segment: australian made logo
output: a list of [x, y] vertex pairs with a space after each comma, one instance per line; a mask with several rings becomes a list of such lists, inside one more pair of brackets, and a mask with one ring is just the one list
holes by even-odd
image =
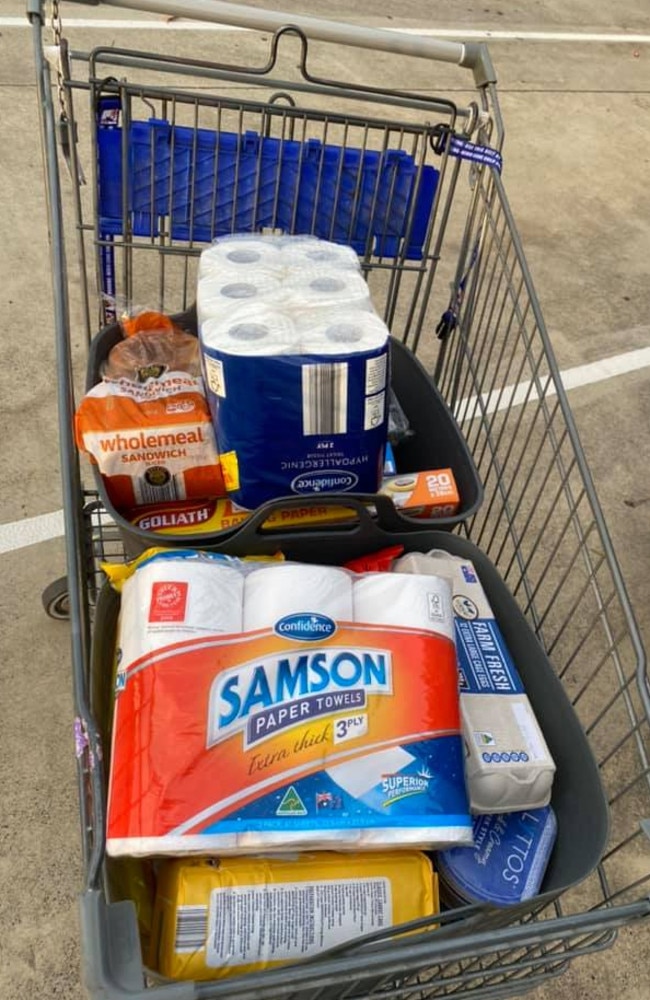
[[[329, 647], [312, 651], [298, 650], [245, 663], [224, 671], [215, 678], [210, 688], [207, 733], [207, 747], [212, 746], [242, 731], [245, 749], [281, 732], [323, 716], [336, 714], [349, 709], [356, 711], [366, 707], [368, 694], [392, 694], [392, 661], [390, 651], [364, 648]], [[301, 616], [288, 616], [281, 620], [315, 618], [320, 619], [319, 624], [334, 623], [325, 616]]]
[[297, 817], [306, 816], [308, 811], [301, 797], [293, 785], [286, 791], [276, 811], [276, 815], [281, 817], [292, 816]]
[[381, 782], [381, 788], [385, 797], [383, 807], [389, 806], [412, 796], [428, 792], [430, 782], [433, 780], [433, 776], [426, 767], [422, 767], [414, 776], [400, 773], [384, 775]]
[[314, 473], [304, 473], [294, 478], [291, 484], [291, 491], [298, 494], [318, 493], [330, 491], [348, 491], [358, 484], [358, 476], [354, 473], [342, 470], [325, 470]]

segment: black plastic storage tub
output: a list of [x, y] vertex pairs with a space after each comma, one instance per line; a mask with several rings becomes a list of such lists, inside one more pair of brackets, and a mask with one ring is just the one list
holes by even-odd
[[[478, 510], [483, 498], [483, 490], [474, 462], [454, 417], [427, 372], [411, 351], [394, 339], [391, 348], [391, 384], [414, 432], [412, 436], [394, 449], [398, 472], [413, 472], [446, 468], [452, 468], [461, 500], [460, 509], [454, 516], [434, 519], [412, 518], [399, 511], [388, 498], [383, 506], [385, 527], [400, 531], [451, 530], [468, 519]], [[236, 527], [213, 534], [156, 534], [133, 525], [120, 514], [111, 503], [97, 468], [93, 465], [98, 492], [107, 511], [119, 528], [128, 555], [134, 557], [146, 549], [161, 542], [167, 547], [208, 547], [236, 534], [242, 528]], [[100, 331], [91, 342], [86, 387], [90, 389], [101, 380], [101, 368], [110, 351], [122, 338], [121, 327], [116, 323]], [[195, 335], [197, 331], [195, 309], [173, 317], [174, 321], [182, 328]], [[302, 495], [302, 504], [316, 501], [321, 505], [324, 495], [318, 494], [313, 497]], [[351, 494], [341, 494], [337, 500], [346, 507]], [[323, 525], [319, 530], [326, 531], [328, 525]]]
[[[281, 548], [288, 560], [337, 564], [368, 554], [384, 546], [399, 544], [407, 551], [426, 551], [436, 548], [472, 560], [518, 670], [557, 767], [551, 801], [558, 823], [557, 840], [538, 896], [510, 907], [498, 908], [479, 903], [454, 912], [453, 921], [409, 936], [409, 943], [429, 943], [432, 963], [436, 961], [436, 945], [448, 935], [502, 927], [537, 911], [588, 876], [598, 866], [607, 842], [609, 826], [608, 809], [598, 770], [587, 739], [565, 691], [548, 658], [512, 595], [487, 557], [472, 542], [447, 532], [384, 533], [363, 509], [354, 531], [310, 539], [294, 533], [272, 538], [247, 525], [237, 543], [232, 539], [219, 546], [220, 551], [237, 555], [269, 553]], [[126, 901], [108, 903], [102, 890], [93, 890], [82, 896], [82, 925], [87, 981], [106, 986], [106, 969], [138, 997], [144, 980], [134, 905]], [[120, 597], [106, 585], [101, 592], [96, 611], [91, 673], [91, 707], [104, 742], [106, 779], [109, 763], [112, 680]], [[215, 995], [228, 996], [233, 980], [210, 984]], [[280, 969], [262, 973], [268, 988], [287, 971]], [[191, 983], [178, 984], [178, 997], [194, 997]], [[382, 944], [382, 949], [400, 948], [400, 938]], [[116, 862], [107, 859], [109, 881]], [[319, 958], [313, 958], [309, 967], [317, 969]], [[265, 514], [261, 509], [255, 519], [259, 524]]]

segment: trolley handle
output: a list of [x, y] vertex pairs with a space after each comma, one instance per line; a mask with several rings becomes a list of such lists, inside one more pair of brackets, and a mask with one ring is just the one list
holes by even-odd
[[[347, 533], [359, 533], [377, 535], [382, 532], [405, 531], [404, 526], [391, 499], [379, 494], [332, 494], [301, 496], [292, 495], [270, 501], [262, 505], [251, 515], [237, 532], [236, 537], [238, 542], [246, 539], [287, 537], [279, 528], [264, 528], [265, 523], [272, 515], [291, 511], [306, 505], [343, 508], [352, 511], [356, 514], [356, 518], [337, 523], [313, 525], [312, 531], [322, 538], [324, 533], [330, 531], [334, 534]], [[310, 533], [310, 525], [305, 525], [298, 534], [302, 537]], [[368, 509], [369, 504], [375, 509], [376, 516], [372, 515]], [[287, 531], [291, 531], [291, 525], [287, 525]]]
[[273, 32], [288, 25], [295, 26], [310, 38], [327, 42], [450, 63], [472, 70], [476, 87], [482, 87], [496, 83], [496, 76], [486, 44], [467, 43], [420, 37], [400, 32], [365, 27], [287, 12], [262, 10], [254, 7], [215, 0], [72, 0], [97, 7], [102, 3], [108, 6], [202, 21], [221, 23], [254, 30]]

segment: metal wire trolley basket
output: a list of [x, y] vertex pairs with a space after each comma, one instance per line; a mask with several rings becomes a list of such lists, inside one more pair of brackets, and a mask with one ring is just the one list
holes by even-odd
[[[55, 48], [45, 46], [43, 0], [28, 0], [41, 105], [53, 267], [61, 448], [85, 882], [80, 900], [86, 986], [95, 997], [141, 996], [155, 989], [161, 997], [421, 998], [519, 995], [565, 970], [571, 959], [611, 945], [620, 926], [650, 916], [649, 686], [642, 644], [559, 374], [501, 178], [503, 127], [492, 68], [485, 47], [437, 41], [206, 0], [186, 2], [113, 0], [113, 5], [219, 21], [254, 30], [238, 37], [236, 62], [101, 47], [72, 52], [57, 29]], [[115, 310], [141, 304], [175, 313], [192, 308], [198, 255], [205, 244], [226, 233], [262, 231], [310, 233], [355, 247], [377, 308], [394, 334], [429, 371], [463, 432], [485, 488], [484, 504], [458, 529], [494, 563], [551, 661], [587, 735], [609, 803], [609, 841], [590, 877], [521, 913], [464, 907], [399, 937], [383, 934], [286, 968], [212, 983], [160, 982], [143, 970], [133, 905], [110, 897], [104, 854], [106, 724], [98, 707], [102, 642], [115, 606], [97, 599], [101, 584], [100, 560], [125, 558], [121, 538], [94, 491], [84, 490], [72, 432], [75, 377], [87, 358], [71, 334], [82, 323], [88, 338], [115, 319]], [[441, 61], [473, 74], [475, 93], [467, 103], [431, 94], [431, 77]], [[367, 552], [394, 535], [359, 506], [360, 527], [332, 544]], [[223, 551], [239, 552], [259, 543], [263, 511], [222, 546]], [[69, 303], [66, 246], [76, 248], [82, 270], [73, 305]], [[359, 81], [352, 58], [355, 47], [372, 51], [375, 82]], [[294, 534], [282, 540], [300, 554], [300, 535]], [[344, 81], [323, 68], [333, 63]]]

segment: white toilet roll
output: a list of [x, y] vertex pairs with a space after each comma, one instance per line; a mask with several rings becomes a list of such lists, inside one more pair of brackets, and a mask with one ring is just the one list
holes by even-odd
[[200, 326], [209, 318], [230, 318], [240, 306], [247, 306], [262, 302], [269, 305], [280, 300], [282, 285], [278, 278], [260, 271], [248, 273], [234, 269], [206, 275], [199, 280], [197, 291], [197, 317]]
[[199, 264], [199, 279], [208, 274], [219, 274], [225, 267], [229, 270], [236, 269], [241, 273], [245, 272], [258, 273], [260, 270], [270, 272], [282, 271], [283, 265], [280, 254], [280, 245], [278, 239], [253, 236], [238, 235], [230, 237], [224, 237], [216, 241], [202, 252]]
[[343, 269], [305, 268], [288, 277], [283, 284], [283, 290], [289, 308], [299, 311], [317, 309], [338, 309], [342, 310], [357, 309], [372, 310], [368, 286], [359, 272]]
[[200, 327], [200, 339], [203, 346], [208, 350], [223, 352], [239, 357], [266, 356], [285, 354], [298, 354], [300, 350], [299, 334], [295, 325], [287, 315], [266, 306], [257, 307], [252, 304], [237, 310], [234, 316], [207, 319]]
[[370, 624], [397, 626], [435, 632], [454, 640], [454, 630], [451, 600], [451, 588], [447, 579], [431, 575], [401, 575], [385, 573], [363, 575], [353, 583], [354, 621]]
[[330, 311], [298, 317], [297, 322], [301, 337], [301, 347], [304, 354], [340, 355], [379, 350], [387, 344], [390, 333], [387, 326], [375, 313], [358, 309]]
[[287, 269], [298, 269], [302, 267], [343, 268], [359, 271], [360, 265], [358, 256], [351, 246], [338, 244], [312, 237], [291, 237], [282, 241], [280, 248], [282, 260]]
[[160, 648], [198, 636], [242, 632], [242, 622], [244, 576], [236, 569], [218, 562], [183, 558], [173, 559], [154, 559], [143, 565], [123, 584], [118, 642], [121, 653], [119, 666], [121, 671], [138, 658]]
[[353, 620], [352, 585], [351, 576], [343, 570], [328, 567], [292, 564], [288, 563], [252, 571], [246, 578], [244, 590], [244, 603], [243, 626], [244, 631], [273, 627], [278, 620], [291, 614], [316, 614], [325, 615], [337, 622], [349, 622]]

